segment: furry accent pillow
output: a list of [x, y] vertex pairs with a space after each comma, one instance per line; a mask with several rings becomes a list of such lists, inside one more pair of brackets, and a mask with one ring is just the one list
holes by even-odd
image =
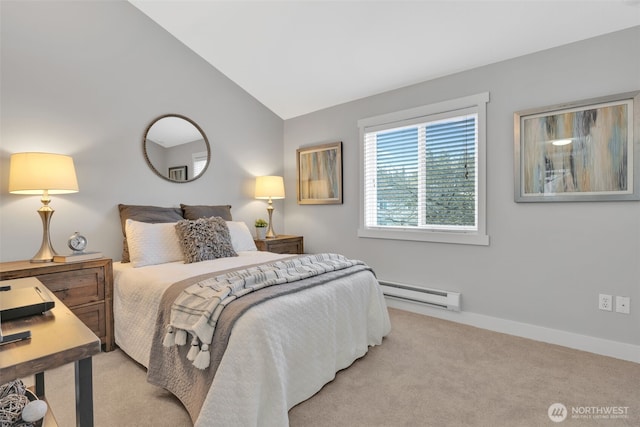
[[184, 256], [185, 263], [191, 263], [219, 258], [238, 256], [233, 247], [231, 241], [228, 227], [225, 220], [220, 217], [211, 217], [209, 218], [199, 218], [195, 220], [182, 220], [177, 222], [175, 226]]

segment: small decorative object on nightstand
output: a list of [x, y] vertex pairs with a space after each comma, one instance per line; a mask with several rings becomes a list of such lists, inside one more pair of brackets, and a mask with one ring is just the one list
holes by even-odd
[[304, 253], [303, 240], [303, 236], [289, 235], [279, 235], [276, 237], [263, 240], [255, 240], [255, 243], [259, 251], [266, 251], [283, 254], [300, 254]]
[[69, 237], [68, 242], [68, 247], [75, 252], [84, 252], [88, 242], [86, 238], [77, 231]]
[[264, 240], [266, 237], [266, 232], [268, 223], [263, 219], [257, 219], [254, 224], [256, 232], [256, 239], [259, 240]]
[[85, 252], [88, 241], [85, 237], [77, 232], [70, 236], [67, 243], [68, 247], [72, 250], [72, 254], [60, 255], [54, 255], [53, 260], [55, 262], [74, 262], [86, 260], [102, 258], [103, 256], [101, 252]]

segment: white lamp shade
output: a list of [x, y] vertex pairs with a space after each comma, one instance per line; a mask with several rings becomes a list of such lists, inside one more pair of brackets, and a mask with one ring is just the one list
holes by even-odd
[[285, 196], [284, 184], [283, 177], [279, 176], [261, 176], [256, 178], [255, 197], [257, 199], [283, 199]]
[[74, 193], [79, 191], [73, 160], [70, 156], [48, 153], [30, 152], [12, 154], [10, 159], [9, 192], [15, 194], [41, 194], [46, 190], [50, 194], [57, 194]]

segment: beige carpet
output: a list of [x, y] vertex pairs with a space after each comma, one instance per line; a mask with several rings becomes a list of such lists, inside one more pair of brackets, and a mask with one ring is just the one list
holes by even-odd
[[[640, 426], [640, 364], [628, 362], [488, 331], [390, 308], [393, 331], [380, 346], [372, 348], [366, 356], [341, 372], [317, 394], [290, 410], [290, 426], [537, 426], [554, 425], [615, 426]], [[94, 357], [94, 398], [96, 427], [125, 426], [190, 426], [189, 418], [179, 402], [168, 393], [146, 383], [145, 370], [118, 350]], [[74, 425], [73, 366], [69, 365], [46, 373], [47, 395], [59, 424], [63, 427]], [[569, 412], [563, 423], [553, 423], [548, 416], [549, 405], [563, 403]], [[601, 414], [612, 410], [627, 413], [615, 416]], [[581, 412], [574, 419], [573, 410]]]

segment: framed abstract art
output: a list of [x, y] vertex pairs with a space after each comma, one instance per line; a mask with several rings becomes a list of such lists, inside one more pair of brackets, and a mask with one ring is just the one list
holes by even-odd
[[297, 198], [298, 204], [342, 204], [342, 142], [305, 147], [297, 149]]
[[638, 91], [517, 112], [514, 115], [514, 162], [515, 202], [524, 202], [640, 200], [639, 181], [640, 133], [638, 127], [640, 123], [640, 91]]

